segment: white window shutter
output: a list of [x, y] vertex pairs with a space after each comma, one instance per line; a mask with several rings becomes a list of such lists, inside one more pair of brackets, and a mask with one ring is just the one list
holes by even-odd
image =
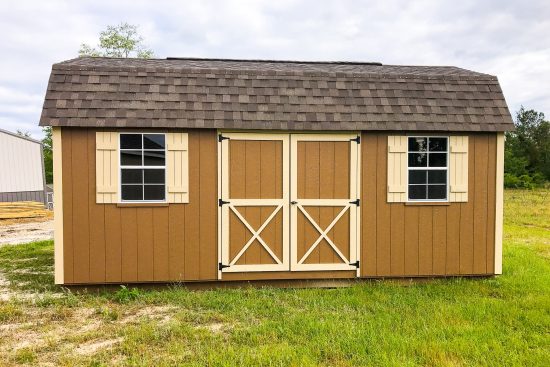
[[168, 203], [189, 203], [189, 194], [188, 190], [189, 184], [188, 161], [188, 133], [168, 133], [166, 149], [167, 153], [167, 179]]
[[449, 175], [450, 193], [449, 202], [468, 202], [468, 196], [468, 136], [450, 136], [449, 141], [449, 149], [450, 153], [449, 162]]
[[406, 187], [407, 181], [406, 177], [407, 173], [407, 136], [388, 136], [387, 171], [387, 202], [406, 202]]
[[96, 132], [96, 203], [116, 203], [118, 200], [118, 150], [118, 144], [119, 134], [116, 132]]

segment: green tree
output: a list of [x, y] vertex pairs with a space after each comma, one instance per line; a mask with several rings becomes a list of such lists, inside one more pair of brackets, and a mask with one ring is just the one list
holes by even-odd
[[116, 26], [108, 26], [105, 31], [100, 32], [99, 40], [99, 44], [96, 48], [87, 44], [82, 44], [79, 51], [79, 56], [105, 57], [126, 58], [130, 57], [145, 58], [150, 58], [154, 56], [153, 51], [143, 45], [143, 37], [139, 35], [137, 26], [123, 22]]
[[550, 122], [546, 120], [544, 114], [531, 109], [527, 110], [522, 106], [516, 114], [516, 118], [514, 122], [516, 128], [514, 132], [506, 132], [505, 164], [505, 185], [513, 187], [528, 187], [541, 184], [545, 181], [550, 181]]
[[43, 146], [44, 167], [45, 171], [46, 183], [50, 184], [53, 183], [53, 162], [52, 149], [53, 145], [52, 140], [52, 128], [49, 126], [43, 128], [43, 132], [45, 136], [42, 140]]

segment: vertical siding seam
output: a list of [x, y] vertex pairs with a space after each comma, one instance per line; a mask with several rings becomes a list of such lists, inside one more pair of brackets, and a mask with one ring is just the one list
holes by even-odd
[[198, 154], [199, 158], [198, 157], [199, 165], [199, 236], [198, 234], [199, 239], [198, 244], [197, 242], [196, 246], [199, 246], [199, 257], [198, 266], [199, 270], [198, 275], [200, 280], [201, 278], [201, 245], [202, 221], [200, 218], [202, 199], [202, 190], [200, 190], [202, 178], [201, 169], [201, 148], [203, 136], [203, 131], [202, 131], [200, 132], [199, 133], [199, 150]]
[[[87, 207], [88, 215], [88, 224], [87, 222], [88, 228], [88, 258], [87, 256], [88, 262], [88, 281], [91, 281], [91, 250], [90, 252], [92, 232], [91, 227], [91, 220], [90, 222], [92, 208], [89, 202]], [[87, 165], [86, 174], [86, 185], [87, 183], [86, 197], [89, 201], [90, 193], [90, 187], [89, 182], [90, 178], [89, 175], [89, 171], [90, 167], [88, 154], [89, 152], [89, 129], [87, 128], [84, 130], [86, 139], [86, 150], [85, 148], [86, 156], [86, 161]], [[95, 197], [95, 192], [94, 195]]]
[[75, 282], [74, 275], [74, 263], [75, 265], [74, 255], [75, 251], [74, 250], [74, 242], [75, 244], [74, 237], [75, 232], [74, 229], [74, 223], [73, 216], [75, 211], [74, 208], [74, 182], [72, 172], [72, 168], [74, 163], [72, 159], [73, 155], [72, 153], [73, 149], [73, 144], [72, 146], [73, 138], [72, 134], [73, 130], [69, 130], [71, 131], [70, 136], [71, 134], [71, 159], [70, 157], [71, 165], [71, 194], [72, 198], [71, 203], [71, 225], [72, 237], [71, 235], [72, 245], [71, 249], [72, 253], [72, 281]]
[[373, 239], [374, 239], [375, 259], [375, 274], [377, 275], [379, 274], [378, 267], [378, 251], [377, 253], [378, 245], [378, 217], [377, 213], [378, 207], [378, 182], [379, 176], [378, 174], [379, 164], [378, 164], [380, 157], [378, 157], [379, 141], [379, 134], [376, 134], [376, 139], [374, 139], [376, 143], [375, 150], [376, 154], [375, 167], [375, 171], [374, 200], [375, 203], [374, 208], [374, 212], [376, 213], [374, 223], [374, 227], [375, 231]]
[[[474, 191], [472, 197], [473, 202], [472, 205], [472, 226], [471, 230], [472, 240], [472, 256], [471, 273], [474, 273], [475, 257], [475, 219], [476, 221], [475, 214], [475, 207], [476, 203], [475, 198], [475, 189], [476, 176], [475, 171], [476, 173], [476, 167], [477, 163], [475, 158], [476, 156], [475, 154], [473, 160], [474, 164], [473, 175]], [[476, 146], [478, 141], [478, 139], [477, 135], [474, 141], [474, 154], [476, 150]]]
[[417, 214], [417, 218], [416, 222], [417, 226], [417, 270], [416, 272], [418, 276], [420, 273], [420, 206], [417, 210], [416, 208]]
[[[487, 260], [489, 257], [489, 199], [489, 183], [491, 179], [491, 172], [487, 171], [487, 181], [485, 184], [486, 189], [485, 192], [485, 274], [489, 273], [488, 272], [487, 265]], [[489, 140], [492, 136], [487, 135], [487, 168], [489, 165], [489, 154], [492, 154], [489, 150], [490, 143]]]
[[444, 275], [447, 275], [448, 271], [447, 271], [448, 251], [448, 240], [447, 242], [448, 234], [448, 225], [447, 227], [448, 219], [448, 207], [442, 207], [444, 208], [445, 216], [445, 222], [444, 220], [445, 228], [444, 238], [445, 240], [445, 257], [443, 265], [444, 265]]
[[153, 280], [156, 280], [155, 261], [155, 252], [156, 248], [155, 233], [155, 214], [156, 212], [155, 208], [151, 208], [151, 212], [152, 226], [152, 274]]
[[431, 269], [430, 274], [434, 275], [434, 244], [436, 236], [435, 235], [434, 216], [436, 211], [435, 211], [433, 207], [431, 209], [431, 229], [432, 233], [431, 238], [431, 247], [432, 245], [431, 254], [432, 259], [431, 264]]

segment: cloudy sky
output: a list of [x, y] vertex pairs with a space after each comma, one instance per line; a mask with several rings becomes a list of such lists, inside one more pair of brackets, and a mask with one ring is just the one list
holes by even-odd
[[75, 1], [47, 0], [3, 0], [0, 4], [0, 109], [0, 129], [29, 131], [37, 139], [42, 135], [38, 123], [48, 78], [53, 63], [76, 57], [81, 42], [96, 44], [100, 30], [124, 21], [138, 25], [147, 45], [161, 58], [172, 56], [304, 60], [380, 61], [386, 64], [453, 65], [498, 76], [512, 113], [522, 105], [550, 114], [550, 0], [478, 0], [444, 1], [440, 0], [316, 1], [267, 0], [263, 1], [180, 1], [111, 0]]

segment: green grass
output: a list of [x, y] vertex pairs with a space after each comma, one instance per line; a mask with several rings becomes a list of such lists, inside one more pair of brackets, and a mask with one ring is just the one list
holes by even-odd
[[[10, 283], [11, 290], [21, 294], [40, 293], [40, 297], [0, 302], [0, 325], [24, 325], [14, 330], [12, 338], [4, 338], [0, 328], [0, 356], [4, 356], [6, 364], [49, 362], [64, 365], [195, 365], [232, 366], [236, 365], [303, 366], [325, 365], [330, 366], [547, 366], [550, 358], [550, 196], [548, 191], [518, 191], [505, 192], [505, 221], [504, 274], [500, 277], [476, 279], [457, 278], [420, 282], [362, 281], [347, 289], [298, 289], [250, 288], [193, 292], [177, 285], [154, 291], [133, 288], [95, 294], [62, 292], [52, 284], [53, 246], [50, 242], [0, 248], [0, 271]], [[34, 336], [37, 343], [17, 349], [13, 339], [20, 333]], [[106, 341], [114, 341], [111, 346], [84, 353], [78, 351], [76, 347]]]

